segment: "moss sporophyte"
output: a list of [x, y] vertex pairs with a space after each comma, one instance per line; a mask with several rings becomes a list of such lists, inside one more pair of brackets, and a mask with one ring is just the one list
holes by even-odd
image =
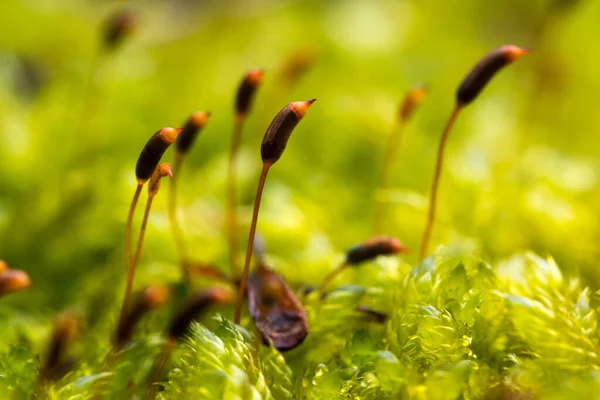
[[436, 211], [438, 190], [443, 164], [445, 147], [450, 132], [454, 123], [462, 109], [476, 99], [483, 89], [498, 71], [529, 52], [529, 50], [512, 45], [504, 45], [492, 51], [482, 58], [470, 71], [462, 81], [457, 91], [455, 105], [447, 122], [442, 133], [438, 148], [433, 180], [432, 180], [427, 217], [421, 244], [420, 259], [423, 260], [427, 254]]
[[293, 130], [306, 114], [309, 108], [317, 99], [311, 99], [313, 100], [293, 102], [284, 107], [275, 117], [267, 129], [265, 133], [261, 147], [261, 156], [263, 164], [255, 199], [247, 246], [245, 262], [240, 283], [234, 320], [237, 324], [240, 322], [242, 304], [245, 293], [252, 253], [258, 215], [263, 190], [269, 168], [280, 159], [286, 147], [289, 138]]

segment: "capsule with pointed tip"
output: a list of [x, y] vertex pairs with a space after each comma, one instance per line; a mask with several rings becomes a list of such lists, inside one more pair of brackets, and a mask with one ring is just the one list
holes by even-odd
[[357, 265], [364, 262], [372, 260], [381, 255], [391, 255], [405, 252], [409, 252], [401, 243], [399, 240], [391, 237], [375, 237], [364, 242], [349, 249], [346, 254], [346, 259], [345, 263], [349, 265]]
[[190, 149], [194, 141], [203, 127], [205, 126], [210, 116], [210, 113], [205, 111], [196, 111], [189, 117], [180, 133], [178, 134], [176, 142], [176, 151], [179, 153], [187, 153]]
[[474, 100], [497, 72], [507, 65], [511, 63], [531, 51], [514, 45], [504, 45], [492, 51], [482, 58], [471, 70], [463, 80], [457, 91], [457, 103], [461, 106], [465, 106]]
[[21, 270], [10, 270], [10, 269], [0, 273], [0, 296], [11, 293], [16, 292], [29, 288], [31, 285], [31, 281], [27, 273]]
[[136, 15], [130, 10], [120, 10], [108, 17], [104, 27], [104, 40], [103, 42], [106, 49], [113, 49], [120, 45], [126, 37], [130, 35], [135, 28], [136, 24]]
[[136, 165], [136, 176], [138, 183], [143, 184], [149, 179], [150, 179], [164, 153], [172, 143], [174, 143], [178, 135], [182, 129], [178, 128], [165, 127], [154, 133], [150, 139], [149, 139], [141, 152]]
[[250, 111], [256, 91], [260, 84], [264, 75], [264, 70], [260, 69], [252, 69], [246, 73], [237, 91], [235, 107], [236, 115], [238, 119], [244, 118]]
[[193, 321], [199, 316], [207, 311], [212, 305], [221, 304], [232, 302], [234, 298], [232, 292], [226, 289], [218, 287], [213, 287], [200, 292], [193, 296], [175, 316], [170, 326], [168, 335], [171, 340], [181, 340], [186, 333]]
[[269, 126], [265, 134], [261, 147], [261, 155], [263, 163], [270, 166], [279, 160], [285, 149], [289, 138], [293, 130], [307, 112], [312, 103], [316, 102], [316, 98], [306, 101], [292, 102], [286, 106], [278, 113]]
[[159, 285], [150, 285], [142, 290], [137, 297], [133, 300], [132, 305], [125, 319], [120, 323], [118, 327], [115, 341], [117, 346], [121, 346], [130, 341], [135, 327], [143, 316], [151, 310], [158, 308], [167, 303], [170, 298], [170, 291], [167, 286]]
[[171, 178], [173, 177], [170, 164], [166, 163], [160, 163], [156, 168], [149, 181], [148, 186], [148, 193], [149, 197], [153, 197], [158, 193], [160, 186], [160, 182], [161, 178], [168, 176]]
[[406, 95], [400, 107], [399, 117], [401, 121], [405, 122], [410, 119], [410, 118], [419, 105], [425, 100], [428, 91], [426, 86], [420, 85], [410, 90]]

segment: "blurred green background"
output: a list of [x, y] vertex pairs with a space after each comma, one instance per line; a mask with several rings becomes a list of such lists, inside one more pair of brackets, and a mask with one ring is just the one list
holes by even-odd
[[[258, 228], [265, 237], [274, 268], [293, 282], [318, 283], [340, 260], [344, 249], [370, 236], [375, 195], [389, 202], [385, 230], [415, 251], [405, 259], [414, 264], [425, 220], [428, 193], [440, 131], [452, 108], [456, 88], [470, 67], [489, 50], [507, 43], [533, 48], [532, 53], [498, 75], [475, 103], [462, 114], [449, 141], [433, 243], [466, 243], [478, 247], [486, 260], [495, 261], [527, 249], [554, 256], [568, 274], [581, 272], [594, 290], [600, 283], [597, 267], [600, 207], [600, 133], [598, 112], [600, 56], [594, 46], [600, 2], [557, 0], [474, 2], [461, 0], [437, 1], [278, 1], [274, 0], [134, 2], [55, 0], [15, 0], [2, 3], [0, 47], [0, 258], [30, 274], [34, 287], [2, 299], [2, 315], [50, 315], [55, 309], [95, 302], [117, 305], [125, 278], [124, 223], [135, 184], [134, 165], [147, 138], [162, 126], [179, 126], [195, 110], [210, 110], [213, 115], [186, 162], [179, 183], [180, 216], [191, 256], [197, 260], [213, 262], [227, 270], [227, 252], [223, 223], [226, 165], [233, 121], [234, 93], [244, 73], [251, 67], [265, 68], [265, 78], [245, 130], [239, 167], [241, 242], [244, 247], [260, 164], [259, 143], [270, 120], [287, 102], [317, 97], [317, 101], [292, 136], [285, 154], [269, 173]], [[136, 283], [179, 280], [177, 259], [166, 216], [165, 189], [155, 200]], [[404, 93], [418, 83], [426, 83], [431, 92], [404, 132], [391, 191], [376, 193], [384, 148]], [[136, 29], [118, 49], [99, 58], [102, 22], [121, 6], [131, 9], [138, 16]], [[292, 86], [281, 79], [283, 67], [295, 54], [314, 59], [304, 75]], [[172, 150], [162, 160], [172, 161]]]

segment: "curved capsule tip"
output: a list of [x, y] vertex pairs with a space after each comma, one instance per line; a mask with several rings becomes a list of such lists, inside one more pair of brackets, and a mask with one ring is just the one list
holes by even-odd
[[313, 99], [305, 101], [292, 102], [289, 106], [290, 108], [296, 115], [299, 119], [303, 118], [304, 116], [307, 112], [309, 108], [316, 100], [316, 98], [313, 98]]
[[217, 304], [228, 303], [234, 300], [236, 298], [231, 291], [227, 289], [219, 287], [215, 287], [207, 290], [208, 297], [212, 300], [212, 303]]
[[160, 130], [160, 136], [163, 142], [167, 144], [171, 144], [175, 142], [177, 135], [181, 132], [183, 128], [179, 128], [165, 127]]
[[208, 120], [211, 115], [211, 113], [206, 111], [196, 111], [190, 116], [190, 120], [192, 124], [199, 129], [200, 128], [204, 127]]
[[166, 163], [161, 163], [157, 168], [158, 173], [159, 177], [164, 177], [168, 176], [171, 178], [173, 177], [171, 168], [170, 164], [165, 162]]
[[165, 286], [161, 285], [149, 285], [143, 292], [143, 296], [144, 300], [151, 308], [158, 307], [165, 304], [170, 300], [171, 294], [169, 288]]
[[71, 340], [81, 331], [82, 327], [82, 322], [79, 317], [79, 316], [72, 312], [65, 312], [58, 316], [55, 322], [56, 331], [67, 340]]
[[260, 68], [256, 68], [248, 71], [246, 75], [246, 81], [252, 85], [256, 86], [260, 84], [264, 76], [264, 70]]
[[156, 168], [149, 181], [148, 188], [148, 193], [150, 197], [154, 196], [158, 193], [160, 186], [160, 180], [164, 177], [168, 176], [171, 178], [173, 177], [170, 164], [166, 163], [160, 163]]
[[505, 45], [501, 47], [502, 51], [506, 54], [507, 59], [511, 62], [516, 60], [522, 56], [527, 54], [531, 52], [531, 50], [527, 48], [520, 48], [519, 46], [513, 45]]

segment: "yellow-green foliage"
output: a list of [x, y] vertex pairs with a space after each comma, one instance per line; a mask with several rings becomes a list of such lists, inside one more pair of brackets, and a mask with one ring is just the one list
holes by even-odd
[[[265, 68], [265, 76], [244, 129], [238, 166], [239, 247], [244, 247], [260, 163], [260, 140], [274, 114], [291, 100], [319, 99], [294, 133], [265, 188], [258, 227], [267, 244], [267, 262], [294, 288], [320, 285], [324, 276], [342, 261], [344, 249], [369, 238], [375, 197], [387, 204], [383, 232], [400, 239], [413, 253], [380, 259], [346, 270], [330, 284], [323, 298], [317, 291], [299, 296], [307, 311], [309, 335], [301, 346], [283, 355], [264, 345], [245, 311], [241, 326], [231, 324], [232, 306], [220, 306], [201, 318], [173, 353], [158, 384], [162, 399], [488, 399], [600, 399], [599, 341], [600, 141], [598, 110], [600, 54], [597, 50], [599, 1], [556, 0], [448, 1], [416, 0], [306, 0], [134, 1], [2, 0], [0, 12], [0, 260], [31, 275], [32, 288], [0, 298], [0, 399], [32, 399], [36, 390], [51, 399], [144, 398], [152, 366], [165, 344], [164, 333], [174, 312], [190, 292], [214, 284], [196, 277], [191, 288], [181, 285], [179, 262], [166, 213], [166, 181], [153, 204], [134, 287], [161, 282], [174, 290], [171, 304], [143, 318], [130, 343], [113, 355], [111, 346], [127, 270], [123, 246], [125, 220], [135, 185], [135, 160], [150, 134], [165, 126], [179, 126], [194, 110], [211, 110], [212, 116], [187, 158], [178, 181], [178, 212], [190, 258], [229, 271], [224, 206], [235, 88], [248, 68]], [[481, 55], [504, 42], [532, 48], [531, 54], [494, 78], [478, 100], [462, 112], [449, 139], [431, 248], [443, 244], [422, 263], [416, 258], [425, 218], [436, 148], [461, 78]], [[82, 334], [68, 348], [74, 367], [54, 384], [43, 389], [37, 375], [45, 360], [53, 317], [62, 309], [72, 309], [84, 319]], [[430, 94], [403, 131], [389, 190], [379, 191], [377, 179], [402, 96], [418, 82], [426, 82]], [[139, 18], [137, 28], [114, 52], [99, 57], [100, 26], [118, 6], [129, 6]], [[315, 60], [301, 80], [290, 86], [281, 79], [282, 67], [291, 53], [313, 54]], [[390, 318], [382, 325], [355, 310], [360, 304], [386, 313]], [[134, 219], [134, 238], [140, 223], [140, 209]], [[173, 162], [171, 149], [162, 161]]]

